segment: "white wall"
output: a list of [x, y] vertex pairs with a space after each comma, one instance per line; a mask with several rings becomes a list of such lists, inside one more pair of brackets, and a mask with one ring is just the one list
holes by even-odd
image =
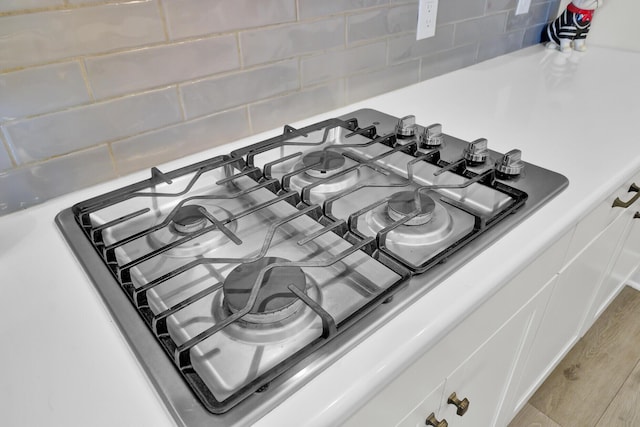
[[[612, 47], [640, 52], [640, 38], [637, 34], [637, 18], [640, 14], [640, 0], [604, 0], [604, 5], [595, 12], [589, 35], [588, 34], [587, 45]], [[560, 11], [564, 9], [571, 0], [562, 0]]]

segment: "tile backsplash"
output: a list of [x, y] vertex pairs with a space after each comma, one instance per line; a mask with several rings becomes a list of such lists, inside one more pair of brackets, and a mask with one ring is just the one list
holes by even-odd
[[0, 215], [25, 208], [62, 194], [104, 181], [356, 101], [411, 84], [537, 43], [545, 23], [557, 15], [560, 0], [534, 0], [528, 14], [515, 15], [516, 0], [441, 0], [439, 5], [436, 36], [416, 42], [417, 0], [57, 0], [0, 0]]

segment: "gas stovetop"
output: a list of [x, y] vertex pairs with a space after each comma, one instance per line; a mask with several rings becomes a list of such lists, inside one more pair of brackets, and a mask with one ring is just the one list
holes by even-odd
[[441, 125], [418, 126], [413, 116], [396, 118], [374, 110], [363, 110], [296, 130], [286, 125], [280, 136], [167, 173], [153, 168], [149, 179], [82, 202], [60, 213], [56, 223], [100, 292], [147, 373], [178, 422], [187, 425], [251, 424], [331, 363], [568, 185], [568, 181], [561, 175], [523, 161], [519, 149], [501, 155], [489, 149], [485, 139], [466, 142], [443, 133]]

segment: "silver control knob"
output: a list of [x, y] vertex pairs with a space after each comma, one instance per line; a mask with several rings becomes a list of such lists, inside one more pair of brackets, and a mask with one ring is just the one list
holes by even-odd
[[463, 157], [468, 161], [474, 163], [482, 163], [486, 161], [488, 154], [488, 142], [485, 138], [481, 138], [469, 143], [463, 151]]
[[436, 147], [442, 145], [443, 140], [442, 129], [441, 124], [434, 124], [427, 127], [422, 130], [419, 136], [420, 145], [427, 147]]
[[398, 122], [395, 129], [396, 135], [403, 137], [410, 137], [415, 135], [415, 130], [416, 126], [415, 115], [409, 115], [401, 118]]
[[521, 150], [515, 149], [504, 154], [502, 158], [496, 162], [495, 168], [497, 172], [505, 175], [512, 176], [517, 176], [522, 172], [524, 168], [524, 164], [521, 159]]

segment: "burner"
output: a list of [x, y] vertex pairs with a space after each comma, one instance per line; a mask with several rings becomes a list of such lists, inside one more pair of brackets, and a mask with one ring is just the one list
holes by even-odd
[[306, 171], [307, 174], [313, 177], [319, 178], [331, 176], [331, 175], [344, 169], [345, 163], [346, 162], [344, 156], [339, 153], [328, 151], [313, 151], [306, 154], [302, 157], [302, 162], [305, 167], [313, 165], [314, 166]]
[[[261, 284], [256, 301], [252, 309], [242, 319], [251, 323], [271, 323], [283, 320], [293, 315], [303, 307], [304, 303], [288, 290], [290, 284], [303, 291], [306, 289], [306, 276], [300, 267], [276, 267], [266, 273]], [[233, 313], [242, 310], [246, 305], [255, 282], [261, 270], [272, 263], [288, 262], [285, 258], [273, 257], [265, 257], [253, 262], [241, 264], [234, 268], [224, 281], [223, 287], [225, 306]]]
[[[446, 198], [432, 191], [425, 193], [420, 193], [421, 212], [426, 212], [417, 215], [418, 223], [409, 222], [398, 226], [388, 231], [384, 244], [386, 251], [415, 266], [421, 265], [472, 231], [475, 223], [473, 215], [446, 203]], [[365, 236], [376, 237], [378, 233], [389, 227], [396, 221], [415, 210], [414, 191], [404, 191], [392, 195], [390, 203], [380, 205], [364, 214], [363, 221], [358, 221], [357, 230]], [[425, 223], [424, 215], [430, 219]]]
[[173, 218], [173, 226], [176, 231], [183, 234], [188, 234], [199, 230], [205, 227], [208, 221], [202, 210], [204, 209], [202, 206], [193, 204], [180, 207]]
[[[195, 204], [181, 206], [177, 211], [169, 225], [147, 236], [150, 245], [154, 249], [159, 249], [204, 228], [212, 225], [202, 211], [202, 209], [223, 223], [232, 216], [230, 212], [208, 200], [203, 200], [201, 205]], [[220, 231], [215, 229], [164, 252], [163, 255], [171, 257], [189, 257], [203, 254], [225, 243], [229, 238]], [[228, 230], [235, 232], [237, 228], [237, 221], [231, 221], [225, 225]]]
[[[301, 160], [294, 165], [292, 171], [294, 174], [291, 179], [290, 184], [290, 189], [300, 192], [306, 187], [310, 185], [314, 185], [311, 191], [311, 203], [320, 203], [329, 197], [356, 185], [360, 176], [359, 170], [355, 169], [343, 174], [338, 174], [356, 165], [353, 160], [348, 159], [341, 154], [331, 151], [310, 151], [303, 156]], [[308, 166], [312, 166], [303, 173], [294, 173]]]
[[[413, 191], [404, 191], [393, 194], [388, 203], [388, 215], [395, 221], [400, 220], [416, 210], [416, 193]], [[432, 218], [435, 207], [435, 203], [432, 198], [422, 193], [417, 193], [419, 204], [419, 213], [403, 224], [413, 226], [418, 225], [422, 225], [430, 221]]]

